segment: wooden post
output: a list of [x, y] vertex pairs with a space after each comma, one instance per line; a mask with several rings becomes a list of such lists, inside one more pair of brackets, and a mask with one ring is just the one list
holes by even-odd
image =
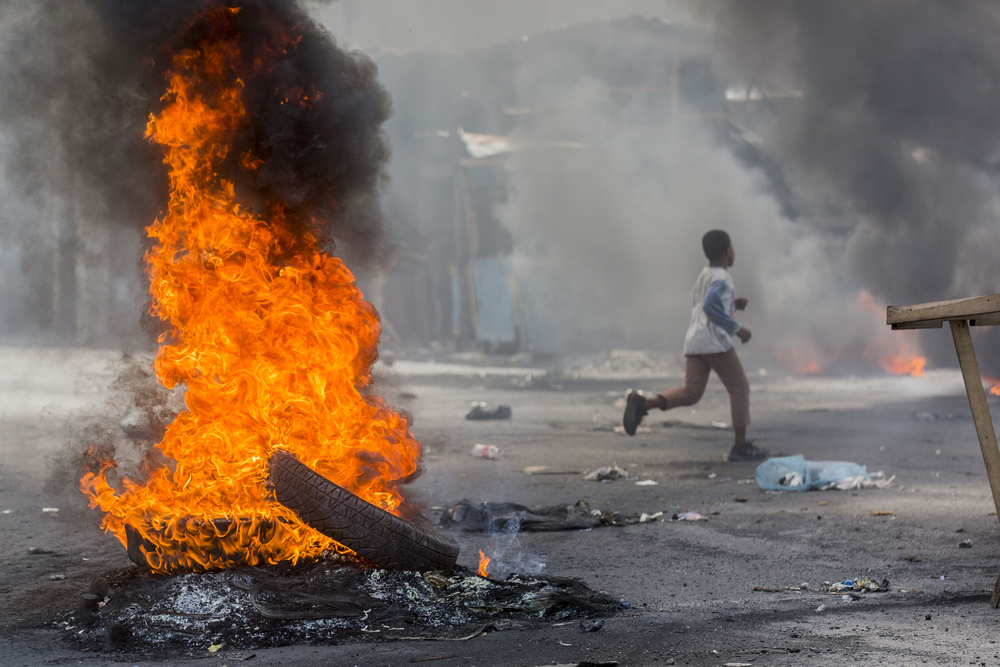
[[973, 346], [968, 322], [964, 320], [950, 322], [959, 361], [961, 367], [969, 401], [981, 448], [994, 501], [995, 509], [1000, 510], [1000, 454]]
[[[976, 358], [968, 322], [967, 320], [954, 320], [950, 322], [957, 354], [962, 371], [968, 397], [981, 448], [994, 502], [994, 506], [1000, 519], [1000, 453]], [[996, 608], [1000, 607], [1000, 575], [998, 575], [991, 599], [991, 607]]]

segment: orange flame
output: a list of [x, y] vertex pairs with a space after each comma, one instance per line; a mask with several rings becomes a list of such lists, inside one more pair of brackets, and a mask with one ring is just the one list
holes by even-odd
[[986, 384], [990, 385], [988, 391], [989, 395], [1000, 396], [1000, 379], [995, 378], [990, 376], [983, 376], [982, 379]]
[[480, 549], [479, 551], [480, 559], [478, 570], [478, 575], [485, 578], [488, 578], [488, 566], [491, 560], [489, 557], [485, 556], [484, 552]]
[[[146, 136], [164, 149], [171, 184], [167, 214], [146, 230], [156, 244], [145, 256], [153, 300], [150, 312], [172, 326], [161, 338], [154, 369], [165, 387], [184, 386], [186, 409], [168, 428], [158, 449], [177, 465], [149, 470], [146, 481], [108, 480], [116, 464], [106, 456], [80, 480], [80, 488], [105, 514], [102, 527], [126, 543], [126, 525], [141, 535], [148, 564], [157, 572], [194, 571], [313, 558], [329, 549], [348, 550], [303, 524], [295, 514], [275, 502], [267, 486], [267, 462], [275, 448], [285, 448], [319, 473], [387, 511], [397, 512], [402, 500], [397, 488], [400, 481], [416, 471], [421, 452], [405, 421], [379, 398], [359, 391], [369, 385], [381, 327], [377, 312], [363, 297], [344, 262], [320, 249], [320, 240], [311, 233], [294, 235], [288, 213], [275, 209], [267, 222], [236, 202], [234, 183], [218, 178], [217, 171], [246, 115], [241, 92], [263, 63], [241, 64], [238, 36], [205, 41], [173, 56], [163, 110], [149, 119]], [[274, 63], [299, 43], [293, 34], [274, 47]], [[309, 102], [300, 91], [289, 91], [288, 99]], [[238, 10], [222, 9], [205, 15], [209, 18]], [[254, 156], [242, 156], [244, 163], [256, 165]]]
[[922, 356], [912, 355], [907, 354], [898, 356], [888, 357], [880, 359], [880, 364], [888, 373], [896, 375], [909, 375], [912, 377], [923, 377], [925, 373], [926, 358]]

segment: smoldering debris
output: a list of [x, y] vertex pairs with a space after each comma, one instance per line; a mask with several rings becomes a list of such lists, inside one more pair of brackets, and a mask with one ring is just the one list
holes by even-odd
[[150, 575], [135, 567], [109, 573], [89, 595], [98, 597], [57, 621], [69, 640], [90, 649], [116, 651], [164, 651], [224, 647], [228, 650], [248, 650], [299, 643], [334, 643], [348, 639], [389, 640], [451, 640], [475, 636], [484, 630], [540, 620], [605, 617], [614, 613], [619, 603], [575, 580], [514, 574], [501, 581], [485, 578], [459, 567], [450, 575], [362, 568], [352, 559], [335, 556], [293, 567], [238, 568], [215, 573], [174, 576]]
[[463, 500], [450, 507], [442, 513], [439, 523], [443, 528], [468, 533], [511, 534], [519, 532], [546, 532], [588, 529], [605, 526], [619, 526], [656, 521], [662, 513], [623, 514], [619, 512], [594, 509], [587, 500], [580, 500], [571, 505], [556, 505], [530, 508], [520, 504], [505, 502], [474, 503], [468, 500]]

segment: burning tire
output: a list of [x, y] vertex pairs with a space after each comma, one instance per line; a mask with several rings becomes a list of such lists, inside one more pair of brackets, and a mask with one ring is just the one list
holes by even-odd
[[459, 552], [458, 544], [450, 537], [439, 533], [430, 525], [426, 528], [391, 514], [357, 496], [320, 475], [299, 461], [294, 455], [279, 449], [272, 456], [270, 462], [270, 478], [278, 502], [297, 513], [304, 523], [351, 549], [359, 555], [386, 569], [411, 570], [450, 570], [456, 562]]

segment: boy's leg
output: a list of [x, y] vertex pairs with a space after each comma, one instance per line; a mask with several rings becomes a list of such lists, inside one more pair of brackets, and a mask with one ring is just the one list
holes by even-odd
[[625, 410], [623, 417], [623, 425], [627, 434], [634, 435], [639, 424], [651, 408], [658, 408], [663, 410], [697, 403], [703, 395], [711, 369], [711, 367], [702, 356], [693, 355], [687, 357], [685, 377], [685, 385], [662, 394], [649, 398], [644, 398], [638, 391], [633, 391], [627, 396]]
[[692, 355], [686, 357], [685, 385], [671, 390], [651, 398], [646, 399], [646, 409], [658, 408], [662, 410], [696, 404], [703, 395], [710, 375], [711, 367], [704, 355]]
[[749, 403], [749, 384], [741, 363], [735, 349], [731, 349], [725, 353], [705, 356], [708, 362], [715, 371], [726, 388], [730, 396], [732, 421], [735, 434], [733, 451], [737, 453], [743, 453], [748, 451], [746, 439], [746, 428], [750, 422]]

